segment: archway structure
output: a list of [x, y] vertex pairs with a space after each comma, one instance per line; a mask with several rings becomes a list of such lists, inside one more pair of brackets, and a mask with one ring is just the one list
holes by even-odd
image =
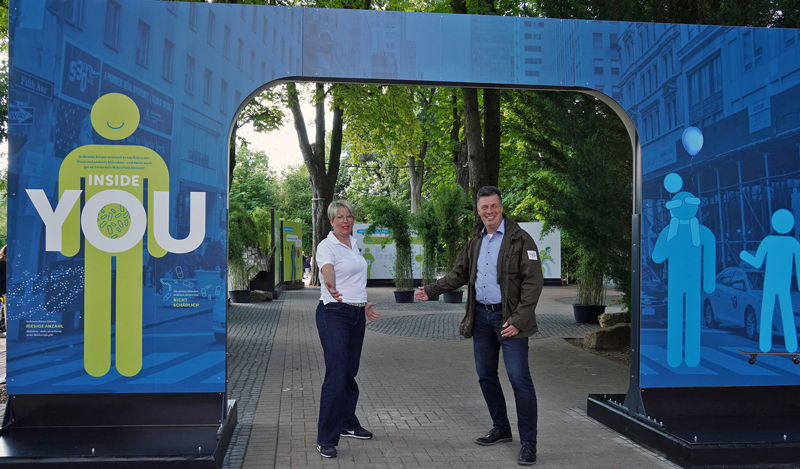
[[[800, 179], [800, 31], [709, 26], [452, 15], [131, 0], [83, 1], [12, 0], [10, 10], [9, 174], [8, 391], [12, 397], [1, 438], [26, 447], [16, 428], [73, 426], [140, 427], [171, 425], [222, 426], [224, 437], [235, 415], [225, 397], [225, 350], [188, 334], [180, 341], [142, 340], [140, 327], [163, 332], [175, 318], [195, 318], [196, 332], [225, 326], [228, 139], [234, 118], [251, 96], [281, 81], [314, 81], [579, 90], [608, 102], [628, 126], [634, 157], [633, 281], [634, 355], [630, 386], [623, 405], [599, 398], [590, 406], [661, 432], [671, 411], [661, 406], [655, 420], [647, 418], [644, 395], [662, 396], [661, 403], [716, 394], [723, 387], [763, 396], [798, 390], [798, 370], [787, 357], [757, 356], [754, 366], [740, 352], [788, 351], [766, 331], [774, 327], [778, 338], [794, 323], [794, 313], [777, 311], [772, 326], [761, 328], [761, 300], [766, 290], [780, 298], [792, 298], [797, 278], [769, 261], [742, 269], [740, 259], [756, 252], [770, 233], [774, 213], [788, 210], [777, 232], [796, 243]], [[97, 99], [109, 94], [138, 109], [138, 120], [97, 107]], [[45, 409], [65, 404], [81, 410], [54, 418]], [[137, 325], [128, 339], [115, 332], [120, 323]], [[134, 132], [113, 139], [107, 133], [128, 125]], [[219, 457], [220, 446], [208, 445], [205, 462]], [[120, 299], [140, 296], [143, 304], [134, 308]], [[141, 252], [142, 262], [122, 262]]]

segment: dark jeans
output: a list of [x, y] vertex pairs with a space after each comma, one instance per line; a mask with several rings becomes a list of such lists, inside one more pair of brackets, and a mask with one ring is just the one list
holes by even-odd
[[320, 300], [316, 312], [316, 322], [323, 350], [326, 369], [320, 400], [320, 407], [317, 444], [322, 445], [338, 445], [341, 430], [354, 430], [360, 428], [360, 423], [355, 414], [359, 391], [355, 378], [358, 372], [365, 331], [366, 318], [364, 309], [336, 302], [326, 305]]
[[519, 439], [521, 443], [537, 443], [537, 401], [528, 363], [528, 338], [516, 339], [499, 339], [502, 323], [502, 311], [491, 312], [480, 306], [476, 306], [473, 327], [473, 347], [479, 383], [493, 421], [493, 426], [503, 431], [511, 430], [504, 396], [498, 376], [499, 356], [501, 348], [508, 377], [514, 392], [518, 421]]

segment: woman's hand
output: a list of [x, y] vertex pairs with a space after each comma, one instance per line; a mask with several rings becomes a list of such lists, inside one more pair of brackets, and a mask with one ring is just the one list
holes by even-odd
[[340, 292], [336, 289], [335, 289], [331, 283], [326, 281], [325, 285], [332, 297], [338, 302], [342, 302], [342, 296]]
[[380, 314], [376, 311], [374, 310], [374, 306], [376, 306], [376, 303], [367, 303], [365, 307], [365, 312], [367, 316], [367, 317], [370, 321], [374, 321], [380, 318]]

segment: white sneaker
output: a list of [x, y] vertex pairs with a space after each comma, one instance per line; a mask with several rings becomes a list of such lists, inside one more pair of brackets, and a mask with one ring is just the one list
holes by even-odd
[[373, 436], [372, 432], [370, 432], [362, 427], [360, 427], [357, 429], [352, 431], [346, 430], [342, 430], [340, 434], [341, 437], [347, 437], [359, 439], [371, 439]]

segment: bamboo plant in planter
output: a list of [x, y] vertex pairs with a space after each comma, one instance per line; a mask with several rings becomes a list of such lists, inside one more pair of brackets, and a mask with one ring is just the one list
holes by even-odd
[[396, 301], [400, 303], [408, 303], [413, 302], [413, 281], [410, 221], [410, 213], [406, 207], [393, 201], [387, 197], [381, 197], [371, 202], [367, 209], [372, 221], [364, 235], [371, 236], [378, 227], [388, 228], [389, 236], [395, 243], [396, 253], [393, 271], [396, 290], [395, 295]]
[[[437, 253], [439, 242], [439, 220], [436, 215], [435, 208], [432, 202], [428, 201], [424, 201], [419, 207], [417, 214], [411, 214], [412, 225], [423, 243], [422, 267], [421, 272], [423, 285], [428, 285], [436, 281], [437, 257]], [[434, 301], [438, 300], [438, 295], [435, 297], [429, 297], [429, 301]]]
[[599, 316], [605, 311], [606, 293], [604, 282], [604, 266], [600, 255], [579, 248], [578, 253], [581, 256], [576, 274], [578, 287], [577, 292], [577, 300], [573, 307], [575, 320], [579, 323], [590, 323], [595, 324], [599, 323]]
[[232, 302], [241, 303], [249, 302], [250, 295], [249, 278], [249, 269], [244, 258], [245, 246], [257, 244], [256, 234], [257, 232], [253, 218], [241, 207], [232, 202], [229, 212], [228, 237], [228, 255], [229, 295]]
[[[440, 190], [434, 199], [434, 208], [439, 225], [439, 237], [444, 246], [442, 265], [445, 273], [450, 272], [453, 268], [459, 253], [463, 247], [467, 236], [465, 219], [469, 212], [466, 208], [471, 204], [459, 185], [454, 184]], [[450, 303], [462, 303], [463, 289], [443, 294], [443, 301]]]

